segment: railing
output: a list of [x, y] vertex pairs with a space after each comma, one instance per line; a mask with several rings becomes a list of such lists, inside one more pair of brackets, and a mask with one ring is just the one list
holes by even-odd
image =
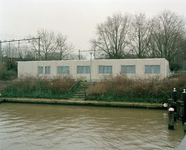
[[71, 93], [74, 93], [75, 89], [79, 86], [80, 82], [80, 80], [72, 86], [68, 91], [68, 95], [69, 97]]
[[85, 94], [85, 101], [87, 98], [87, 94], [86, 94], [90, 87], [94, 85], [95, 85], [96, 82], [94, 82], [86, 89]]

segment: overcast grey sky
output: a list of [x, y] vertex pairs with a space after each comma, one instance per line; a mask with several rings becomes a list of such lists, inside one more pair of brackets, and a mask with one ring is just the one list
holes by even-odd
[[79, 49], [83, 50], [90, 49], [90, 39], [95, 37], [96, 25], [106, 21], [107, 16], [110, 16], [114, 13], [120, 12], [124, 14], [126, 12], [132, 14], [140, 12], [144, 12], [147, 16], [147, 17], [151, 17], [164, 10], [170, 10], [177, 13], [177, 14], [186, 16], [186, 0], [0, 0], [0, 41], [9, 38], [13, 38], [15, 39], [24, 36], [31, 35], [35, 36], [38, 29], [50, 29], [57, 32], [60, 32], [68, 37], [68, 41], [75, 46], [75, 52]]

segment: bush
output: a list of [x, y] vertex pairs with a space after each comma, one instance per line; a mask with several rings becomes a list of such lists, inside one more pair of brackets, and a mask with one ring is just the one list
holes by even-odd
[[17, 72], [16, 71], [8, 70], [7, 69], [5, 65], [1, 63], [0, 64], [0, 80], [9, 80], [17, 78]]
[[167, 99], [172, 96], [172, 92], [173, 88], [176, 88], [178, 93], [178, 98], [181, 99], [181, 93], [184, 88], [186, 88], [186, 75], [182, 74], [177, 78], [167, 79], [161, 80], [157, 77], [155, 78], [151, 78], [147, 80], [137, 79], [133, 80], [128, 78], [124, 75], [119, 75], [115, 77], [110, 77], [93, 86], [87, 91], [88, 99], [92, 99], [96, 96], [98, 100], [104, 100], [109, 101], [107, 100], [118, 101], [132, 101], [139, 102], [137, 101], [150, 102], [167, 102]]
[[48, 79], [50, 78], [31, 77], [23, 77], [16, 81], [12, 81], [10, 85], [2, 92], [2, 96], [9, 97], [24, 97], [43, 98], [67, 98], [68, 94], [67, 96], [68, 89], [74, 85], [75, 83], [76, 82], [72, 79], [67, 79], [66, 77], [60, 78]]
[[1, 79], [4, 80], [11, 80], [17, 78], [17, 72], [13, 71], [9, 70], [11, 71], [6, 71], [8, 70], [4, 71], [2, 76]]
[[3, 74], [6, 70], [6, 66], [4, 64], [0, 63], [0, 79], [2, 79], [3, 75]]

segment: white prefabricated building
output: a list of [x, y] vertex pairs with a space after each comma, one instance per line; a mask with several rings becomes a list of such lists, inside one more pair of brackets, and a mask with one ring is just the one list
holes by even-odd
[[165, 78], [168, 77], [169, 73], [169, 62], [164, 58], [155, 58], [151, 59], [110, 59], [88, 60], [75, 60], [41, 61], [19, 61], [18, 64], [18, 77], [30, 75], [28, 76], [41, 76], [54, 77], [60, 75], [70, 75], [75, 79], [80, 79], [90, 81], [100, 81], [103, 77], [104, 76], [112, 74], [114, 77], [118, 74], [125, 74], [130, 78], [147, 78], [151, 77], [158, 76], [161, 78]]

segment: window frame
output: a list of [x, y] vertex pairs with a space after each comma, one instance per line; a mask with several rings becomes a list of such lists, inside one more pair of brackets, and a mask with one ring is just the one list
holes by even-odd
[[[70, 66], [57, 66], [57, 73], [59, 76], [60, 74], [69, 74], [70, 71]], [[68, 69], [65, 69], [65, 71], [63, 70], [63, 67], [65, 68], [68, 68]], [[59, 68], [62, 68], [59, 70]], [[68, 70], [68, 71], [67, 71]]]
[[[45, 74], [51, 74], [51, 66], [45, 66]], [[48, 73], [48, 71], [49, 71], [49, 72]]]
[[[43, 74], [43, 66], [38, 66], [38, 74]], [[40, 71], [40, 69], [41, 69], [41, 70]]]
[[[77, 66], [77, 74], [90, 74], [90, 66]], [[88, 69], [88, 72], [84, 72], [85, 69], [87, 71]], [[79, 70], [79, 68], [80, 68], [80, 69]]]
[[[145, 74], [161, 74], [161, 65], [145, 65]], [[156, 73], [157, 69], [156, 71], [157, 68], [154, 67], [158, 67], [158, 73], [157, 71]]]
[[[108, 65], [104, 66], [105, 65], [99, 65], [98, 69], [98, 73], [101, 74], [112, 74], [113, 73], [112, 69], [112, 65]], [[106, 67], [110, 67], [107, 72], [106, 70], [105, 72], [106, 68]], [[111, 72], [108, 71], [112, 70], [111, 71]], [[102, 67], [102, 68], [101, 69], [101, 67]]]
[[[121, 65], [121, 70], [121, 74], [136, 74], [136, 65]], [[127, 72], [127, 67], [134, 67], [134, 72]], [[124, 72], [122, 70], [123, 70], [122, 67], [125, 67]]]

